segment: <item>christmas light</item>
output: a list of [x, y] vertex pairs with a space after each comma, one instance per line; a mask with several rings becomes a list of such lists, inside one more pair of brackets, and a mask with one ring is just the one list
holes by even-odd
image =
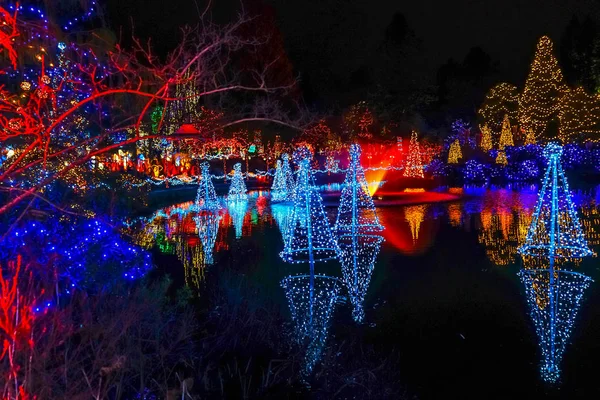
[[509, 116], [510, 120], [516, 121], [517, 117], [518, 102], [519, 96], [517, 87], [508, 83], [499, 83], [489, 90], [479, 111], [478, 112], [487, 127], [494, 132], [500, 132], [505, 114]]
[[[577, 314], [585, 291], [593, 280], [580, 273], [568, 271], [556, 271], [552, 269], [536, 269], [532, 270], [522, 269], [519, 274], [522, 282], [525, 286], [526, 296], [538, 338], [542, 359], [540, 369], [542, 379], [547, 382], [554, 383], [559, 379], [561, 371], [560, 364], [571, 335]], [[545, 298], [548, 302], [540, 301]]]
[[229, 192], [227, 198], [228, 202], [242, 202], [248, 199], [246, 186], [242, 175], [241, 168], [241, 163], [236, 163], [234, 166], [234, 174], [230, 185]]
[[219, 214], [207, 212], [205, 213], [201, 213], [194, 218], [198, 232], [198, 235], [202, 244], [204, 255], [204, 264], [209, 265], [214, 263], [213, 253], [219, 228], [221, 218]]
[[561, 70], [553, 53], [553, 43], [546, 35], [539, 40], [533, 62], [522, 93], [519, 99], [519, 120], [521, 127], [527, 130], [532, 128], [535, 133], [536, 137], [543, 136], [551, 138], [553, 135], [548, 131], [548, 124], [558, 115], [560, 99], [564, 96], [566, 88]]
[[501, 135], [500, 136], [498, 150], [504, 150], [508, 146], [514, 146], [513, 136], [508, 115], [505, 115], [502, 125]]
[[311, 275], [288, 276], [281, 281], [281, 285], [285, 292], [294, 325], [294, 341], [304, 351], [305, 357], [301, 373], [303, 377], [307, 377], [313, 370], [319, 360], [327, 338], [330, 323], [341, 287], [339, 280], [331, 277], [311, 274]]
[[493, 144], [491, 132], [487, 124], [484, 124], [481, 128], [481, 132], [482, 136], [480, 146], [482, 150], [482, 151], [487, 152], [493, 148]]
[[294, 184], [293, 175], [289, 163], [289, 156], [286, 154], [282, 154], [282, 161], [278, 160], [271, 190], [271, 202], [277, 202], [292, 201], [293, 199]]
[[450, 146], [448, 156], [448, 164], [456, 164], [458, 163], [460, 158], [462, 158], [462, 153], [459, 140], [455, 139]]
[[421, 155], [419, 143], [417, 138], [417, 134], [414, 130], [411, 135], [411, 138], [409, 146], [409, 153], [406, 161], [406, 165], [404, 173], [404, 177], [417, 178], [424, 178], [423, 165], [421, 159]]
[[216, 194], [209, 170], [209, 164], [205, 161], [201, 166], [201, 176], [198, 182], [198, 188], [196, 200], [196, 207], [200, 210], [204, 210], [213, 211], [221, 209], [221, 207], [217, 198]]
[[352, 144], [349, 150], [350, 164], [346, 176], [340, 198], [340, 203], [335, 228], [338, 235], [349, 234], [353, 235], [384, 230], [378, 219], [374, 203], [371, 197], [369, 189], [360, 160], [361, 150], [360, 145], [356, 144]]
[[506, 157], [506, 152], [504, 151], [498, 151], [498, 153], [495, 161], [496, 163], [497, 164], [505, 166], [508, 164], [508, 161]]
[[318, 261], [327, 261], [338, 257], [339, 249], [337, 242], [332, 234], [328, 220], [323, 207], [321, 196], [314, 184], [314, 179], [311, 174], [310, 165], [312, 154], [307, 147], [301, 147], [294, 152], [294, 160], [300, 167], [294, 195], [294, 204], [284, 248], [280, 255], [285, 262], [296, 263], [309, 263], [311, 275], [314, 275], [314, 263]]
[[246, 215], [248, 202], [245, 200], [240, 200], [236, 201], [227, 201], [227, 209], [231, 217], [235, 232], [236, 240], [242, 237], [244, 221]]
[[285, 244], [287, 235], [293, 207], [287, 204], [271, 204], [271, 212], [278, 225], [283, 241]]
[[561, 146], [554, 143], [549, 143], [544, 150], [544, 155], [548, 161], [548, 166], [546, 170], [539, 197], [525, 243], [519, 250], [520, 254], [525, 255], [549, 257], [552, 264], [555, 257], [585, 257], [593, 254], [587, 244], [572, 201], [567, 180], [564, 174], [560, 160], [563, 150]]
[[[587, 244], [572, 201], [568, 183], [561, 166], [560, 159], [563, 149], [555, 143], [550, 143], [545, 147], [544, 154], [548, 161], [548, 165], [525, 242], [519, 249], [520, 255], [548, 259], [548, 268], [523, 271], [521, 277], [528, 292], [528, 300], [540, 342], [543, 359], [541, 370], [543, 379], [554, 383], [560, 375], [559, 365], [570, 334], [583, 292], [588, 287], [590, 279], [584, 275], [567, 271], [556, 271], [555, 266], [556, 258], [578, 258], [593, 255]], [[538, 296], [534, 289], [540, 285], [547, 285], [547, 304], [539, 304], [537, 300]]]

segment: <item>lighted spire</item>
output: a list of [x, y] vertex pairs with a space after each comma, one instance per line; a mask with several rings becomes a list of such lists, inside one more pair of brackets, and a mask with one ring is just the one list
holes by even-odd
[[368, 186], [360, 160], [361, 149], [358, 144], [352, 144], [349, 151], [350, 159], [350, 164], [346, 176], [340, 199], [340, 203], [335, 228], [338, 235], [347, 233], [357, 235], [355, 234], [370, 232], [381, 231], [385, 228], [380, 224], [373, 201], [370, 194]]
[[286, 153], [282, 155], [282, 160], [277, 160], [276, 170], [271, 191], [271, 202], [277, 202], [292, 201], [295, 184], [294, 185], [293, 175], [289, 163], [289, 157]]
[[414, 131], [412, 131], [409, 147], [409, 151], [406, 162], [404, 173], [404, 177], [417, 178], [424, 178], [423, 165], [421, 159], [420, 146], [418, 142], [417, 133]]
[[551, 142], [545, 147], [544, 154], [548, 161], [548, 165], [525, 242], [518, 250], [521, 255], [548, 260], [548, 269], [521, 270], [521, 278], [525, 285], [528, 295], [528, 301], [532, 310], [532, 315], [540, 342], [543, 358], [541, 370], [543, 379], [552, 382], [556, 381], [560, 374], [559, 365], [572, 328], [582, 295], [591, 280], [583, 274], [555, 269], [556, 259], [577, 258], [593, 255], [587, 244], [572, 201], [569, 187], [560, 162], [563, 147]]
[[205, 161], [201, 166], [201, 175], [199, 181], [199, 183], [196, 200], [196, 205], [198, 209], [203, 210], [219, 210], [221, 207], [218, 201], [212, 180], [209, 170], [209, 164]]
[[227, 198], [228, 202], [233, 202], [244, 201], [248, 199], [246, 186], [243, 177], [241, 169], [241, 163], [236, 163], [234, 166], [234, 174], [230, 186], [229, 192]]
[[294, 157], [300, 168], [294, 198], [294, 204], [284, 248], [280, 255], [285, 262], [296, 263], [309, 263], [311, 274], [314, 274], [314, 263], [318, 261], [325, 261], [337, 258], [339, 250], [337, 242], [332, 234], [327, 216], [324, 210], [321, 196], [314, 184], [310, 164], [313, 154], [305, 147], [301, 147], [294, 153]]

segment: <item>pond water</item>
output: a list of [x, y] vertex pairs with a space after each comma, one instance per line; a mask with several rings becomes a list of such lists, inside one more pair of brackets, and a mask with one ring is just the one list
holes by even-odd
[[[361, 241], [360, 268], [354, 275], [337, 261], [316, 264], [316, 272], [341, 280], [320, 279], [313, 294], [320, 308], [310, 326], [314, 335], [306, 373], [318, 363], [320, 348], [330, 340], [342, 340], [348, 331], [345, 327], [361, 319], [363, 341], [398, 352], [400, 360], [400, 375], [408, 392], [420, 398], [516, 398], [549, 396], [558, 398], [597, 397], [600, 393], [596, 378], [600, 353], [600, 281], [598, 258], [590, 258], [572, 263], [573, 269], [595, 281], [560, 298], [557, 311], [560, 317], [554, 329], [564, 346], [564, 356], [561, 348], [553, 350], [561, 370], [558, 384], [548, 384], [542, 378], [543, 352], [549, 352], [539, 335], [548, 335], [549, 329], [535, 327], [547, 310], [543, 280], [520, 280], [519, 271], [525, 267], [516, 250], [524, 241], [537, 198], [537, 186], [514, 188], [451, 188], [442, 191], [461, 198], [455, 201], [395, 206], [386, 201], [376, 210], [384, 227], [381, 237]], [[191, 202], [177, 203], [159, 210], [136, 224], [138, 240], [155, 251], [160, 269], [199, 292], [210, 282], [210, 276], [226, 269], [242, 274], [251, 282], [263, 287], [256, 301], [275, 301], [290, 318], [307, 306], [306, 278], [285, 278], [308, 272], [306, 264], [287, 264], [278, 256], [283, 246], [282, 229], [291, 206], [270, 204], [268, 192], [254, 191], [243, 205], [225, 207], [220, 214], [194, 213]], [[585, 235], [593, 251], [600, 250], [600, 212], [596, 206], [600, 196], [600, 188], [587, 188], [573, 193]], [[337, 207], [326, 207], [330, 222], [335, 222]], [[535, 303], [528, 305], [527, 295]]]

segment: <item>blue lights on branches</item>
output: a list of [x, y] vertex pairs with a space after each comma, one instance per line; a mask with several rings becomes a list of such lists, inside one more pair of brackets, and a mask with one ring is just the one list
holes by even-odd
[[349, 233], [354, 235], [361, 233], [382, 231], [384, 227], [379, 222], [376, 211], [360, 161], [361, 147], [357, 144], [352, 144], [349, 151], [350, 161], [340, 199], [340, 204], [337, 219], [335, 226], [335, 231], [339, 234]]
[[248, 197], [247, 192], [246, 186], [244, 181], [241, 169], [241, 163], [236, 163], [234, 166], [234, 174], [231, 182], [229, 191], [227, 199], [229, 202], [233, 202], [246, 201]]
[[212, 180], [209, 170], [209, 164], [205, 161], [201, 166], [201, 175], [199, 182], [196, 200], [196, 207], [200, 210], [214, 211], [222, 209], [217, 198], [216, 194]]

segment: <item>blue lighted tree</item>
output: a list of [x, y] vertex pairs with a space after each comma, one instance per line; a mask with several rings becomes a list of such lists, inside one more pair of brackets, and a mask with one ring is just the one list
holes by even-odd
[[281, 281], [281, 285], [285, 292], [291, 314], [294, 327], [294, 341], [306, 352], [302, 370], [302, 374], [305, 378], [310, 374], [320, 358], [327, 338], [330, 321], [335, 309], [336, 301], [341, 288], [339, 280], [332, 277], [317, 275], [301, 275], [297, 276], [288, 276]]
[[221, 207], [217, 198], [216, 194], [210, 173], [209, 168], [209, 164], [205, 161], [201, 166], [201, 177], [200, 175], [199, 183], [196, 200], [196, 207], [200, 210], [205, 210], [212, 211], [219, 210]]
[[241, 169], [241, 163], [236, 163], [234, 166], [234, 175], [233, 175], [227, 199], [229, 202], [234, 201], [234, 202], [241, 201], [245, 201], [248, 199], [246, 186], [244, 181]]
[[[555, 382], [559, 375], [559, 364], [574, 321], [580, 299], [589, 284], [589, 279], [583, 275], [567, 271], [560, 271], [555, 268], [556, 259], [572, 259], [593, 255], [585, 239], [571, 196], [567, 180], [560, 162], [563, 147], [554, 143], [549, 143], [544, 150], [544, 155], [548, 161], [548, 165], [524, 245], [519, 248], [519, 253], [523, 256], [548, 260], [548, 268], [522, 271], [521, 276], [528, 290], [530, 304], [543, 355], [542, 378], [548, 381]], [[532, 290], [539, 289], [543, 281], [547, 286], [547, 299], [542, 306], [537, 295], [532, 295]]]
[[281, 160], [277, 160], [275, 173], [271, 190], [271, 202], [279, 202], [287, 200], [287, 194], [284, 182], [282, 171], [282, 165]]
[[336, 239], [332, 234], [329, 222], [324, 210], [321, 196], [315, 186], [311, 171], [310, 163], [313, 155], [307, 147], [301, 147], [295, 151], [294, 157], [300, 168], [294, 198], [294, 206], [291, 215], [283, 250], [280, 254], [284, 262], [297, 263], [309, 263], [311, 276], [314, 275], [314, 263], [320, 261], [327, 261], [338, 257], [339, 248]]
[[348, 291], [349, 298], [353, 308], [353, 319], [360, 324], [364, 319], [364, 308], [363, 303], [368, 290], [377, 257], [381, 248], [381, 244], [384, 240], [382, 236], [374, 235], [345, 235], [339, 238], [339, 244], [341, 249], [340, 258], [342, 269], [343, 282]]
[[361, 233], [381, 231], [385, 228], [380, 223], [376, 211], [360, 161], [361, 149], [359, 144], [352, 144], [349, 149], [350, 163], [342, 190], [335, 229], [338, 235], [348, 233], [354, 235]]
[[198, 232], [199, 237], [203, 247], [204, 255], [204, 264], [210, 265], [214, 263], [213, 253], [219, 228], [220, 220], [221, 218], [219, 214], [215, 213], [202, 213], [194, 218]]

